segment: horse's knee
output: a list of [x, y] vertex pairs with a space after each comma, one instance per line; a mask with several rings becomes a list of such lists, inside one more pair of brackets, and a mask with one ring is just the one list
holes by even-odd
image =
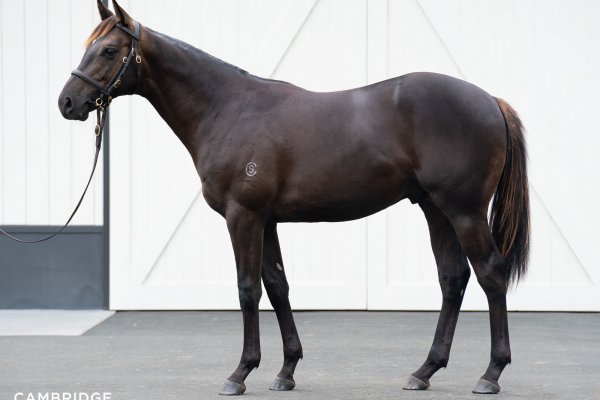
[[257, 309], [262, 295], [261, 285], [251, 284], [246, 284], [242, 283], [238, 285], [238, 292], [240, 304], [242, 311], [252, 311]]

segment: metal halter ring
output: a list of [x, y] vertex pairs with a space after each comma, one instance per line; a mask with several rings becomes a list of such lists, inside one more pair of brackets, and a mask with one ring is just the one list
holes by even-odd
[[127, 63], [127, 57], [123, 57], [123, 61], [122, 59], [123, 63]]
[[140, 56], [138, 55], [136, 55], [136, 63], [141, 64], [142, 60]]
[[101, 107], [103, 103], [103, 99], [101, 98], [97, 98], [95, 101], [96, 106], [100, 107], [100, 105]]

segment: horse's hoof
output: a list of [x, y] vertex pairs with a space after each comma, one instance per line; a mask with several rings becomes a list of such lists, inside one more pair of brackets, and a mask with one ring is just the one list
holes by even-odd
[[276, 377], [272, 383], [270, 390], [279, 391], [288, 391], [294, 389], [295, 385], [295, 383], [293, 379], [287, 379], [279, 377]]
[[500, 392], [500, 388], [499, 385], [489, 381], [482, 378], [477, 382], [477, 383], [475, 387], [472, 391], [473, 393], [480, 394], [496, 394]]
[[403, 388], [405, 390], [425, 390], [429, 388], [430, 384], [428, 380], [424, 381], [415, 377], [414, 375], [410, 375], [407, 382]]
[[222, 388], [219, 392], [220, 395], [241, 395], [245, 393], [246, 387], [244, 383], [239, 384], [228, 380], [226, 380]]

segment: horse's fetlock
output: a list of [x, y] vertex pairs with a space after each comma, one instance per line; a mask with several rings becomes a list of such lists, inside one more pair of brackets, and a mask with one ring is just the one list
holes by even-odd
[[435, 352], [430, 352], [429, 356], [427, 361], [429, 365], [438, 368], [446, 368], [448, 364], [449, 360], [449, 357], [445, 355], [436, 354]]
[[301, 347], [296, 348], [286, 349], [284, 352], [284, 357], [285, 359], [295, 361], [303, 358], [303, 351]]
[[243, 355], [242, 360], [242, 364], [244, 364], [247, 369], [251, 370], [256, 369], [259, 367], [261, 359], [261, 355], [259, 351], [258, 353]]
[[491, 364], [497, 367], [498, 367], [502, 368], [511, 363], [511, 357], [510, 352], [509, 354], [499, 355], [492, 355], [491, 360]]

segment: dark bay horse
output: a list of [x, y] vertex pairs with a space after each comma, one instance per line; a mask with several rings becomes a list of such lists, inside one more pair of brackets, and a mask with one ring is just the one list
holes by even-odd
[[[529, 207], [525, 144], [521, 122], [511, 106], [467, 82], [434, 73], [413, 73], [357, 89], [328, 93], [314, 93], [284, 82], [259, 78], [179, 41], [142, 26], [114, 3], [114, 14], [98, 1], [102, 21], [89, 38], [81, 64], [66, 84], [58, 100], [64, 118], [83, 120], [100, 105], [107, 106], [113, 97], [135, 93], [147, 98], [189, 151], [202, 182], [203, 195], [209, 205], [225, 218], [234, 250], [240, 303], [244, 327], [243, 351], [239, 365], [226, 381], [220, 394], [243, 394], [247, 375], [261, 362], [258, 310], [262, 280], [279, 322], [283, 342], [284, 364], [270, 389], [289, 390], [296, 386], [292, 375], [303, 353], [291, 311], [276, 226], [281, 222], [345, 221], [365, 217], [406, 198], [420, 205], [428, 224], [443, 297], [442, 307], [432, 346], [424, 364], [410, 376], [404, 389], [428, 389], [431, 376], [448, 363], [450, 348], [464, 292], [470, 276], [469, 260], [488, 299], [491, 331], [491, 357], [489, 366], [473, 390], [477, 393], [498, 393], [498, 379], [511, 358], [507, 319], [506, 294], [509, 286], [526, 272], [529, 243]], [[488, 221], [488, 205], [493, 202]]]

